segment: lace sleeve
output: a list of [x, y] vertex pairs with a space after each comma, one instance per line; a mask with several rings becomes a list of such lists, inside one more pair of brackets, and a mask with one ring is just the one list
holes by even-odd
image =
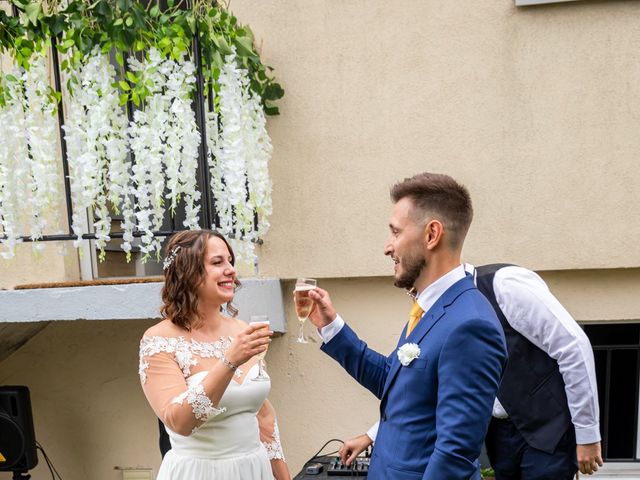
[[183, 405], [185, 400], [191, 405], [192, 411], [196, 419], [205, 422], [227, 410], [224, 408], [218, 408], [214, 407], [212, 402], [206, 394], [201, 380], [200, 381], [188, 387], [186, 391], [176, 397], [172, 400], [172, 404]]
[[156, 414], [168, 428], [177, 433], [184, 435], [188, 435], [209, 419], [225, 410], [215, 407], [205, 392], [202, 382], [204, 375], [191, 385], [186, 382], [185, 365], [193, 364], [182, 358], [176, 358], [180, 352], [172, 349], [170, 343], [154, 340], [162, 337], [144, 337], [140, 346], [140, 355], [139, 372], [143, 390], [149, 403]]
[[275, 411], [269, 401], [266, 399], [257, 415], [260, 432], [260, 439], [267, 451], [270, 460], [275, 460], [277, 459], [285, 461], [285, 459], [281, 443]]

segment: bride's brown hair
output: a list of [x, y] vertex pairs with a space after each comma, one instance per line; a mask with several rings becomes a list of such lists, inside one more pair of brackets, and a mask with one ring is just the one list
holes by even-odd
[[[212, 237], [216, 237], [222, 240], [227, 247], [231, 256], [231, 264], [235, 265], [235, 255], [227, 240], [220, 233], [210, 230], [189, 230], [180, 232], [170, 237], [165, 246], [165, 265], [164, 273], [165, 281], [162, 291], [162, 302], [161, 313], [162, 317], [171, 319], [172, 323], [190, 331], [192, 327], [197, 327], [203, 320], [198, 311], [198, 302], [197, 287], [204, 281], [205, 269], [204, 264], [207, 241]], [[229, 302], [225, 308], [234, 318], [239, 311]], [[240, 282], [235, 279], [236, 289], [240, 286]]]

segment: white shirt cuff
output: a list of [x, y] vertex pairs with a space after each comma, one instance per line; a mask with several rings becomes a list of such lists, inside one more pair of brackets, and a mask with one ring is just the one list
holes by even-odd
[[578, 445], [582, 445], [594, 443], [601, 441], [601, 437], [600, 433], [599, 424], [591, 427], [575, 427], [576, 442]]
[[318, 333], [323, 342], [323, 343], [327, 343], [333, 339], [340, 331], [343, 327], [345, 323], [343, 319], [338, 314], [332, 322], [321, 329], [318, 329]]
[[379, 422], [376, 422], [366, 433], [369, 438], [370, 438], [374, 443], [377, 436], [379, 426]]

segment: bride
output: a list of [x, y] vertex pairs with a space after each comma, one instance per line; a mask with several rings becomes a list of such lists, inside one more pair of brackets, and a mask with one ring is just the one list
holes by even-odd
[[266, 351], [272, 332], [260, 325], [248, 326], [245, 322], [223, 314], [222, 305], [234, 316], [238, 313], [231, 304], [238, 282], [234, 265], [234, 253], [224, 237], [210, 230], [180, 232], [172, 237], [166, 245], [165, 282], [162, 292], [162, 321], [147, 330], [140, 343], [140, 376], [143, 390], [152, 409], [165, 425], [171, 441], [171, 449], [164, 457], [157, 480], [272, 480], [290, 480], [290, 475], [283, 456], [274, 409], [266, 398], [270, 388], [270, 381], [252, 381], [258, 371], [256, 355]]

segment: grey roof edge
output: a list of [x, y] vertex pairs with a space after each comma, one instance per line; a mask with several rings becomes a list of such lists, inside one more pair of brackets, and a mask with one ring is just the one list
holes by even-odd
[[[21, 323], [48, 321], [99, 320], [127, 320], [160, 318], [161, 296], [162, 282], [103, 285], [60, 288], [50, 288], [0, 291], [0, 323]], [[233, 303], [239, 310], [239, 318], [249, 321], [252, 315], [268, 315], [271, 323], [271, 329], [276, 332], [286, 332], [286, 322], [281, 285], [279, 278], [242, 278], [242, 286], [237, 292]]]

